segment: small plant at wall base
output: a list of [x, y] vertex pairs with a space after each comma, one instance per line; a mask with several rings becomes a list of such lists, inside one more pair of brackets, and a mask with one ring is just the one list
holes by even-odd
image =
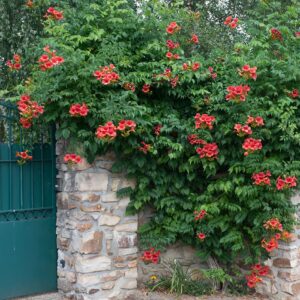
[[[269, 255], [260, 242], [265, 235], [264, 223], [276, 217], [287, 231], [292, 229], [294, 209], [289, 199], [300, 175], [300, 136], [298, 126], [300, 100], [295, 91], [300, 88], [300, 73], [297, 62], [300, 58], [300, 40], [295, 33], [299, 27], [300, 4], [296, 1], [290, 7], [275, 1], [258, 4], [250, 20], [239, 20], [232, 26], [223, 25], [220, 34], [225, 30], [238, 31], [244, 41], [226, 49], [211, 49], [209, 56], [201, 52], [201, 31], [198, 14], [179, 7], [154, 2], [142, 3], [137, 12], [127, 1], [106, 0], [101, 4], [80, 4], [76, 9], [63, 6], [63, 19], [48, 18], [44, 23], [48, 37], [42, 39], [40, 46], [34, 53], [36, 64], [33, 68], [30, 84], [24, 87], [23, 93], [30, 95], [29, 108], [40, 108], [38, 115], [32, 114], [25, 124], [28, 128], [35, 125], [36, 117], [58, 124], [57, 138], [70, 139], [71, 143], [79, 143], [84, 149], [84, 153], [77, 153], [91, 161], [98, 154], [113, 149], [118, 158], [113, 171], [122, 172], [137, 180], [136, 189], [119, 190], [120, 196], [131, 195], [129, 212], [135, 212], [152, 205], [155, 212], [151, 222], [140, 228], [142, 248], [160, 250], [178, 240], [196, 246], [203, 258], [211, 255], [224, 264], [230, 264], [237, 257], [247, 263], [256, 263]], [[45, 49], [50, 51], [52, 59], [59, 54], [60, 59], [47, 68], [39, 66]], [[205, 211], [205, 216], [195, 220], [195, 212]]]

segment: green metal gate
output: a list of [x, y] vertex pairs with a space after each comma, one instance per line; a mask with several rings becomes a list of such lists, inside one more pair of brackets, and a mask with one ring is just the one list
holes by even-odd
[[[55, 198], [55, 158], [53, 130], [42, 125], [34, 126], [34, 130], [21, 128], [18, 121], [19, 117], [15, 106], [0, 100], [0, 300], [10, 299], [15, 297], [55, 291], [57, 287], [56, 261], [57, 257], [55, 226], [56, 221]], [[16, 152], [25, 150], [30, 149], [33, 160], [21, 166], [17, 164]]]

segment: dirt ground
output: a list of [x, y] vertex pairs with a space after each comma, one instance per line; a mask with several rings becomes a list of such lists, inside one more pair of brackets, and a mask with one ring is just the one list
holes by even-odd
[[215, 295], [211, 296], [204, 296], [200, 297], [188, 296], [179, 296], [161, 293], [154, 292], [138, 291], [136, 294], [128, 296], [125, 300], [265, 300], [269, 299], [264, 297], [253, 295], [236, 297], [236, 296]]

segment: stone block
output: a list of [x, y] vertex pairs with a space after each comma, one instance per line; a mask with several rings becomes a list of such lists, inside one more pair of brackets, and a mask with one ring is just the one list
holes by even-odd
[[92, 273], [88, 274], [78, 273], [77, 276], [77, 284], [82, 287], [86, 287], [84, 288], [91, 286], [102, 283], [101, 282], [101, 276], [98, 274]]
[[104, 225], [109, 226], [113, 226], [119, 223], [121, 219], [119, 216], [109, 215], [101, 215], [99, 220], [98, 223], [99, 226], [103, 226]]
[[137, 289], [137, 281], [136, 279], [126, 278], [121, 278], [118, 282], [118, 286], [123, 289]]
[[102, 169], [111, 170], [114, 163], [113, 161], [106, 161], [100, 160], [95, 162], [95, 167], [98, 168]]
[[118, 234], [117, 232], [115, 239], [116, 237], [116, 241], [119, 248], [131, 248], [135, 246], [137, 246], [137, 235], [136, 233], [132, 234]]
[[84, 273], [98, 272], [99, 271], [111, 270], [111, 260], [109, 257], [101, 256], [85, 257], [87, 256], [78, 256], [76, 259], [75, 265], [75, 269], [77, 272]]
[[108, 183], [108, 175], [105, 173], [77, 173], [75, 176], [75, 189], [79, 191], [85, 192], [86, 191], [90, 192], [93, 191], [107, 191]]
[[291, 287], [293, 295], [296, 296], [298, 297], [296, 298], [300, 298], [299, 295], [300, 297], [300, 282], [296, 282], [298, 283], [293, 283]]
[[116, 231], [121, 232], [137, 232], [138, 224], [137, 222], [132, 222], [134, 223], [129, 223], [117, 225], [115, 228]]
[[130, 188], [135, 189], [136, 184], [136, 180], [134, 179], [129, 179], [125, 178], [124, 180], [123, 178], [120, 188], [132, 187]]
[[119, 178], [112, 178], [111, 186], [111, 190], [112, 192], [116, 192], [118, 190], [121, 183], [121, 179]]
[[116, 202], [120, 199], [117, 198], [117, 194], [114, 192], [109, 192], [102, 196], [102, 200], [104, 203], [107, 202]]
[[67, 251], [69, 247], [70, 243], [70, 239], [61, 237], [57, 237], [57, 245], [58, 249], [65, 251]]
[[136, 279], [138, 276], [137, 269], [135, 268], [133, 268], [125, 272], [125, 278], [131, 278]]
[[65, 278], [58, 278], [57, 283], [58, 289], [66, 293], [67, 292], [69, 292], [73, 290], [73, 284]]
[[78, 224], [77, 223], [76, 228], [79, 232], [84, 232], [92, 228], [93, 224], [90, 222], [86, 223]]
[[115, 281], [122, 277], [123, 275], [124, 277], [124, 271], [119, 270], [115, 270], [108, 273], [104, 274], [101, 275], [101, 283], [104, 283], [110, 281]]
[[101, 288], [104, 290], [110, 290], [115, 286], [115, 282], [113, 281], [107, 281], [109, 282], [105, 282], [105, 283], [101, 285]]
[[119, 252], [119, 256], [124, 256], [129, 255], [136, 254], [138, 251], [137, 247], [133, 247], [131, 248], [125, 248], [119, 249], [118, 254]]
[[273, 266], [281, 268], [291, 268], [295, 267], [299, 265], [299, 263], [298, 259], [290, 260], [292, 259], [284, 258], [275, 258], [273, 261]]
[[278, 273], [278, 277], [285, 280], [289, 282], [293, 282], [299, 280], [300, 280], [300, 270], [299, 273], [293, 274], [291, 272], [283, 271], [279, 271]]
[[100, 204], [92, 205], [82, 204], [80, 207], [81, 211], [88, 212], [99, 212], [103, 210], [103, 209]]
[[84, 254], [93, 254], [100, 253], [102, 249], [102, 246], [103, 232], [102, 232], [97, 231], [93, 233], [93, 237], [90, 239], [84, 242], [81, 247], [80, 252]]

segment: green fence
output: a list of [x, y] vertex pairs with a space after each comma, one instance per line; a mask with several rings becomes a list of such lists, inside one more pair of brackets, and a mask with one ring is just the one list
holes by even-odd
[[[40, 124], [33, 127], [35, 129], [22, 129], [19, 123], [19, 115], [15, 106], [5, 101], [0, 101], [0, 244], [0, 300], [9, 299], [14, 297], [46, 292], [56, 290], [56, 263], [55, 208], [55, 169], [54, 132], [51, 127]], [[22, 166], [17, 164], [16, 151], [29, 150], [34, 158]]]

